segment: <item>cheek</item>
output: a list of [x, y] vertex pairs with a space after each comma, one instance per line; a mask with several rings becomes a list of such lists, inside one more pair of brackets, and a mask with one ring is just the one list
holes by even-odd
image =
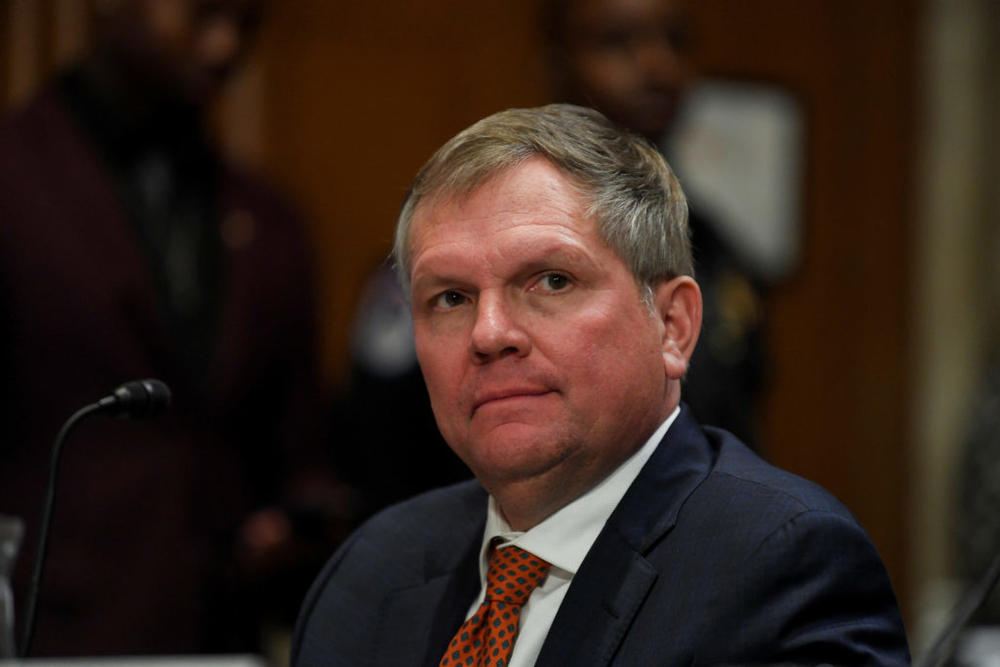
[[458, 433], [460, 411], [457, 407], [453, 385], [449, 383], [438, 365], [421, 360], [420, 364], [428, 394], [432, 412], [439, 430], [446, 441], [450, 444], [454, 442]]
[[597, 396], [599, 401], [614, 400], [610, 392], [628, 391], [630, 387], [638, 385], [645, 386], [662, 374], [662, 367], [656, 330], [648, 318], [635, 316], [628, 313], [605, 314], [593, 321], [578, 323], [569, 336], [564, 337], [562, 349], [567, 351], [563, 366], [572, 369], [583, 389]]
[[440, 347], [429, 344], [425, 342], [425, 337], [417, 334], [415, 340], [415, 349], [418, 362], [429, 391], [434, 387], [436, 388], [440, 383], [439, 377], [443, 376], [443, 366], [445, 361], [440, 353]]
[[416, 339], [416, 353], [435, 415], [447, 419], [449, 414], [456, 409], [457, 393], [461, 375], [461, 360], [457, 358], [455, 345], [434, 344], [418, 333]]

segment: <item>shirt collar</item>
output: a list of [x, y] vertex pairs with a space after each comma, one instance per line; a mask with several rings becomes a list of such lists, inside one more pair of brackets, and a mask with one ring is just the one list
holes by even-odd
[[526, 550], [571, 575], [575, 574], [612, 513], [680, 412], [678, 406], [642, 446], [609, 475], [591, 489], [526, 532], [516, 531], [509, 526], [491, 495], [488, 501], [488, 510], [480, 556], [481, 579], [485, 582], [490, 542], [496, 537]]

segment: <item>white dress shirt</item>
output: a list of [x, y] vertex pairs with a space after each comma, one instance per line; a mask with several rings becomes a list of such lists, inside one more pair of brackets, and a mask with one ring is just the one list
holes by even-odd
[[552, 566], [545, 581], [532, 594], [520, 612], [519, 630], [508, 667], [529, 667], [535, 663], [553, 620], [574, 576], [608, 519], [651, 455], [680, 411], [677, 407], [645, 444], [600, 483], [526, 532], [513, 531], [505, 520], [492, 496], [488, 499], [488, 511], [480, 555], [481, 591], [466, 615], [467, 619], [475, 613], [484, 600], [490, 542], [496, 536], [506, 541], [497, 548], [515, 545], [549, 562]]

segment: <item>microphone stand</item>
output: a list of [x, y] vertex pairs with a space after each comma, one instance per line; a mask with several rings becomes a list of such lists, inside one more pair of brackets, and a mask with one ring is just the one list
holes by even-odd
[[75, 412], [64, 424], [54, 440], [50, 462], [48, 482], [40, 526], [39, 544], [29, 588], [28, 595], [25, 627], [18, 656], [24, 659], [29, 653], [34, 634], [38, 595], [45, 564], [55, 497], [56, 482], [63, 444], [70, 431], [83, 419], [92, 414], [106, 409], [107, 405], [102, 401], [87, 405]]
[[46, 558], [55, 496], [56, 482], [63, 444], [71, 430], [84, 418], [98, 412], [107, 412], [118, 417], [146, 418], [155, 416], [168, 407], [171, 400], [170, 388], [160, 380], [149, 378], [124, 383], [107, 396], [78, 410], [64, 424], [55, 438], [51, 456], [48, 482], [40, 525], [40, 534], [31, 581], [29, 586], [25, 628], [18, 657], [23, 658], [29, 654], [34, 632], [37, 609], [37, 600]]
[[922, 662], [920, 667], [941, 667], [952, 654], [958, 635], [961, 630], [986, 600], [988, 595], [1000, 579], [1000, 554], [997, 554], [980, 580], [976, 582], [974, 586], [967, 591], [956, 606], [950, 621], [938, 637]]

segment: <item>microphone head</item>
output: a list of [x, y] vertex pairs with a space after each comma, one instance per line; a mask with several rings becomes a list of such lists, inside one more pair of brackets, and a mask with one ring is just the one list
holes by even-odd
[[169, 405], [171, 401], [171, 391], [165, 383], [157, 379], [144, 379], [124, 383], [113, 392], [114, 404], [110, 406], [113, 413], [117, 416], [133, 418], [150, 418], [161, 414]]

